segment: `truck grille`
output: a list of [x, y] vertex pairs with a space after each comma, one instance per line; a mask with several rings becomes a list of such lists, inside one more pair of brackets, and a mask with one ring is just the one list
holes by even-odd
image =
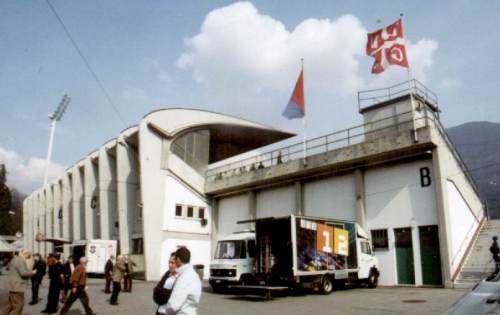
[[235, 277], [236, 275], [236, 270], [234, 269], [211, 269], [211, 276], [216, 277]]

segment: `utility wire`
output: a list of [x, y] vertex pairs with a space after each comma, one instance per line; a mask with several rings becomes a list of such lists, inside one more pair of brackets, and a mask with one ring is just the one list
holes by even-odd
[[85, 56], [74, 39], [61, 18], [53, 6], [50, 2], [50, 0], [46, 0], [46, 2], [53, 13], [59, 22], [59, 23], [70, 41], [87, 68], [103, 93], [108, 102], [109, 103], [119, 119], [126, 128], [127, 125], [121, 114], [114, 103], [112, 99], [105, 88], [102, 82], [99, 78], [96, 73], [93, 69]]

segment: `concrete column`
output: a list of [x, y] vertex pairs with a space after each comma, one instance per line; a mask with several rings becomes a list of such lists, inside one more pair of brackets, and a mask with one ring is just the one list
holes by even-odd
[[[46, 202], [45, 189], [42, 189], [40, 193], [40, 200], [39, 204], [40, 214], [40, 230], [42, 234], [46, 237]], [[44, 256], [46, 255], [46, 243], [42, 241], [39, 244], [40, 254]]]
[[53, 189], [53, 194], [54, 224], [54, 231], [53, 235], [56, 239], [61, 237], [61, 221], [60, 216], [59, 216], [62, 204], [61, 203], [61, 185], [60, 181], [58, 181], [54, 184]]
[[211, 253], [211, 257], [214, 257], [217, 243], [218, 239], [219, 213], [218, 204], [218, 200], [216, 199], [212, 199], [211, 202], [211, 242], [212, 246], [211, 247], [212, 251]]
[[97, 238], [97, 234], [98, 226], [99, 222], [96, 222], [96, 211], [98, 211], [98, 205], [95, 205], [92, 209], [92, 200], [95, 196], [97, 199], [97, 168], [94, 164], [91, 156], [87, 156], [84, 163], [84, 190], [85, 232], [85, 239], [93, 239]]
[[83, 197], [83, 187], [82, 183], [83, 179], [81, 177], [81, 173], [78, 165], [72, 168], [72, 193], [73, 199], [72, 197], [73, 223], [73, 240], [82, 240], [82, 229], [83, 225], [81, 221], [81, 214], [84, 209], [83, 209], [81, 201]]
[[449, 225], [449, 215], [446, 176], [445, 171], [442, 169], [446, 166], [441, 163], [441, 155], [445, 154], [444, 149], [438, 147], [433, 150], [433, 172], [432, 180], [434, 180], [438, 213], [438, 229], [441, 258], [441, 263], [443, 282], [446, 288], [452, 288], [453, 286], [451, 270], [451, 247], [449, 243], [448, 237], [451, 233]]
[[[117, 239], [117, 238], [114, 232], [115, 228], [115, 221], [117, 221], [116, 212], [117, 214], [116, 181], [116, 161], [114, 157], [109, 154], [105, 145], [99, 149], [99, 170], [98, 174], [99, 188], [99, 199], [100, 215], [101, 235], [102, 239]], [[116, 152], [116, 149], [112, 150]]]
[[[252, 191], [254, 190], [248, 192], [248, 205], [249, 217], [251, 220], [256, 219], [257, 215], [257, 208], [256, 191]], [[255, 230], [255, 222], [252, 222], [250, 225], [251, 229]]]
[[27, 198], [23, 200], [23, 206], [22, 210], [23, 218], [23, 223], [22, 232], [24, 237], [23, 238], [23, 246], [24, 248], [28, 248], [27, 239], [26, 235], [28, 228], [27, 220], [28, 216], [27, 214], [28, 210], [27, 207], [28, 209], [27, 203], [28, 205], [28, 200]]
[[364, 172], [357, 168], [354, 173], [355, 179], [355, 183], [356, 205], [356, 220], [361, 227], [368, 233], [366, 217], [365, 196]]
[[415, 285], [420, 286], [423, 284], [423, 277], [421, 263], [421, 255], [420, 246], [419, 231], [418, 227], [413, 221], [411, 224], [412, 242], [414, 261], [414, 269], [415, 281]]
[[[53, 185], [50, 183], [46, 186], [45, 191], [46, 197], [45, 202], [46, 215], [45, 213], [46, 220], [46, 238], [52, 238], [53, 236], [54, 221], [53, 218]], [[53, 251], [53, 243], [47, 242], [45, 244], [46, 250], [46, 254], [52, 253]]]
[[125, 254], [130, 253], [131, 249], [130, 242], [131, 244], [132, 219], [132, 215], [137, 207], [137, 195], [136, 197], [138, 181], [138, 163], [135, 151], [122, 138], [118, 140], [117, 149], [117, 197], [119, 224], [119, 236], [121, 253]]
[[[74, 237], [71, 232], [71, 226], [73, 225], [72, 218], [72, 190], [70, 177], [69, 173], [64, 173], [62, 180], [61, 198], [62, 200], [62, 238], [72, 241]], [[70, 256], [70, 249], [68, 244], [64, 244], [64, 253], [65, 257]]]
[[304, 206], [304, 200], [303, 186], [302, 182], [296, 180], [295, 185], [295, 214], [298, 215], [305, 215]]

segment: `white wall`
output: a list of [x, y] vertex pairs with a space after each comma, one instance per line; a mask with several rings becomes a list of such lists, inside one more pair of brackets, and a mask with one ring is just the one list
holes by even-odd
[[458, 190], [454, 183], [448, 180], [447, 182], [448, 204], [450, 214], [450, 230], [451, 234], [450, 237], [452, 257], [451, 256], [452, 273], [456, 270], [461, 259], [464, 254], [468, 244], [472, 238], [479, 224], [479, 220], [473, 215], [472, 211]]
[[237, 231], [240, 231], [251, 228], [249, 224], [238, 224], [235, 222], [242, 220], [246, 220], [250, 219], [250, 215], [248, 205], [248, 194], [242, 194], [240, 195], [225, 197], [220, 199], [218, 205], [218, 238], [225, 236]]
[[[184, 232], [202, 234], [210, 234], [211, 218], [211, 210], [206, 201], [202, 199], [175, 178], [172, 176], [166, 176], [165, 179], [164, 191], [163, 214], [163, 229], [172, 232]], [[186, 205], [205, 208], [205, 217], [208, 221], [206, 225], [202, 226], [199, 218], [179, 218], [175, 216], [175, 212], [176, 204]], [[196, 216], [197, 212], [195, 211], [194, 215]]]
[[356, 204], [355, 179], [353, 175], [345, 175], [347, 176], [333, 177], [304, 183], [304, 214], [310, 216], [325, 217], [346, 220], [356, 220]]
[[[379, 282], [383, 285], [392, 285], [397, 284], [397, 275], [394, 236], [394, 228], [417, 226], [438, 225], [437, 210], [434, 183], [434, 174], [431, 161], [427, 160], [368, 170], [365, 173], [365, 190], [367, 223], [369, 230], [388, 228], [389, 250], [380, 249], [374, 252], [379, 260], [381, 271]], [[417, 284], [422, 283], [422, 276], [420, 271], [419, 246], [418, 233], [412, 233], [412, 238], [414, 250], [415, 280]], [[420, 170], [423, 166], [430, 169], [431, 185], [426, 187], [420, 187]]]
[[211, 244], [210, 240], [197, 240], [175, 239], [171, 238], [162, 242], [161, 251], [161, 276], [165, 273], [168, 268], [168, 261], [171, 253], [175, 251], [178, 247], [183, 246], [187, 247], [191, 253], [191, 259], [190, 263], [193, 265], [200, 264], [204, 264], [204, 277], [206, 280], [209, 276], [209, 269], [211, 248]]
[[256, 214], [257, 218], [261, 218], [273, 216], [283, 216], [295, 213], [295, 186], [291, 185], [291, 186], [280, 187], [276, 188], [272, 188], [261, 190], [256, 193]]

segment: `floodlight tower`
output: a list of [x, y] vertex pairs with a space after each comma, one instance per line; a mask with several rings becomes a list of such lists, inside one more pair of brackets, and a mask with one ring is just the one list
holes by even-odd
[[48, 115], [48, 117], [51, 121], [51, 128], [47, 155], [45, 171], [44, 180], [44, 185], [46, 185], [48, 180], [48, 171], [50, 163], [52, 151], [53, 141], [55, 130], [56, 125], [57, 121], [60, 121], [62, 117], [70, 102], [71, 98], [65, 94], [54, 112]]

